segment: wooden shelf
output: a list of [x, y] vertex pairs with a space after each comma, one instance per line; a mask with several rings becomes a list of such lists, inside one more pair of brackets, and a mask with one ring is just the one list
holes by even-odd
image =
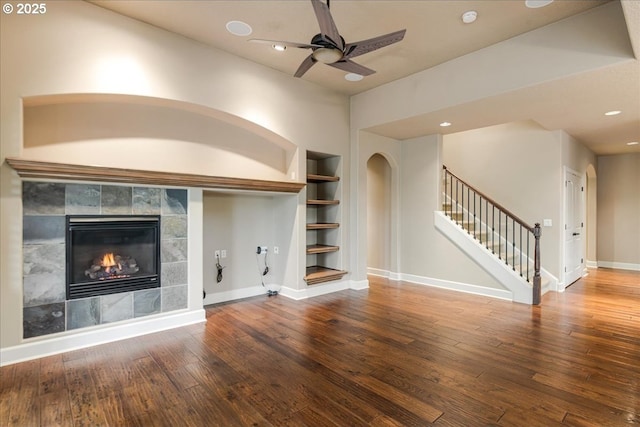
[[314, 244], [312, 245], [307, 245], [307, 249], [306, 250], [307, 254], [315, 254], [324, 253], [335, 252], [339, 250], [339, 246], [330, 245]]
[[313, 174], [308, 174], [307, 177], [307, 182], [315, 183], [332, 182], [336, 182], [340, 180], [340, 177], [334, 176], [323, 175]]
[[308, 285], [312, 285], [326, 282], [330, 281], [339, 280], [348, 273], [347, 271], [339, 270], [334, 269], [321, 266], [311, 266], [306, 268], [306, 275], [304, 278]]
[[307, 205], [310, 206], [324, 206], [337, 205], [341, 202], [338, 200], [323, 200], [313, 199], [311, 200], [307, 200]]
[[335, 229], [339, 227], [339, 223], [307, 223], [307, 227], [306, 225], [307, 230], [316, 230], [331, 229]]
[[308, 192], [307, 209], [308, 213], [306, 229], [315, 233], [308, 233], [309, 243], [306, 247], [307, 265], [304, 281], [310, 285], [339, 280], [348, 272], [336, 268], [340, 266], [340, 258], [333, 255], [339, 251], [340, 233], [328, 231], [340, 227], [340, 223], [317, 222], [337, 219], [339, 216], [337, 212], [340, 201], [340, 186], [336, 184], [341, 180], [338, 174], [341, 156], [312, 152], [307, 152], [307, 160], [308, 172], [307, 176]]
[[297, 193], [306, 185], [305, 183], [258, 180], [252, 179], [221, 177], [215, 176], [168, 172], [130, 169], [109, 167], [66, 164], [28, 160], [17, 158], [6, 158], [6, 162], [23, 178], [57, 179], [68, 180], [79, 180], [136, 184], [177, 186], [237, 190]]

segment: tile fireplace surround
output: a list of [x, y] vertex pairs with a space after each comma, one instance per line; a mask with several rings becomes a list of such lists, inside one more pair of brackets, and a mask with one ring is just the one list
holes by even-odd
[[[187, 190], [129, 186], [24, 181], [23, 189], [23, 338], [29, 338], [130, 319], [187, 308], [188, 283], [187, 224]], [[65, 275], [65, 218], [66, 214], [83, 215], [161, 215], [161, 288], [71, 300], [66, 300]]]

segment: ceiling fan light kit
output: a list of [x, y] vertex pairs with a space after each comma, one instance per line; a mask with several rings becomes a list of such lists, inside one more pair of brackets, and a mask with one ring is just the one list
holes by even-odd
[[332, 64], [343, 58], [343, 54], [340, 50], [333, 48], [327, 48], [324, 47], [313, 50], [312, 54], [311, 54], [316, 61], [326, 64]]
[[320, 33], [315, 35], [309, 44], [302, 43], [259, 39], [251, 39], [252, 42], [269, 43], [275, 48], [276, 45], [293, 47], [312, 50], [311, 54], [305, 58], [295, 73], [293, 77], [301, 77], [314, 65], [319, 62], [361, 77], [372, 74], [376, 72], [351, 60], [353, 58], [401, 41], [406, 33], [406, 29], [373, 38], [352, 43], [346, 43], [338, 31], [329, 9], [329, 0], [325, 2], [318, 0], [310, 0], [312, 4], [320, 29]]

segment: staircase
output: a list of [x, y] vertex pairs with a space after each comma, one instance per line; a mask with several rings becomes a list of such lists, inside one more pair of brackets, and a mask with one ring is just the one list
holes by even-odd
[[529, 225], [502, 206], [452, 173], [444, 165], [443, 184], [443, 196], [444, 202], [442, 212], [436, 212], [435, 223], [437, 228], [507, 288], [512, 292], [514, 301], [537, 305], [541, 303], [542, 287], [540, 260], [540, 242], [541, 230], [539, 224]]

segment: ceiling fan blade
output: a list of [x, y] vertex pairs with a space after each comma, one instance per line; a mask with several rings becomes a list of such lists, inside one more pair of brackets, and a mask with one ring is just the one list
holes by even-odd
[[311, 0], [318, 22], [322, 36], [341, 50], [344, 50], [344, 42], [338, 31], [329, 9], [328, 5], [319, 0]]
[[308, 49], [322, 47], [321, 45], [316, 45], [312, 44], [302, 43], [283, 41], [276, 40], [258, 39], [249, 39], [248, 42], [260, 43], [274, 45], [281, 45], [289, 47]]
[[377, 72], [373, 70], [361, 65], [354, 62], [348, 59], [344, 59], [328, 65], [341, 70], [348, 72], [359, 74], [363, 76], [367, 76]]
[[369, 39], [347, 44], [344, 50], [345, 54], [345, 58], [351, 58], [359, 56], [403, 40], [406, 30], [405, 29]]
[[298, 69], [294, 75], [294, 77], [300, 77], [306, 73], [317, 61], [314, 59], [312, 55], [309, 55], [301, 64]]

